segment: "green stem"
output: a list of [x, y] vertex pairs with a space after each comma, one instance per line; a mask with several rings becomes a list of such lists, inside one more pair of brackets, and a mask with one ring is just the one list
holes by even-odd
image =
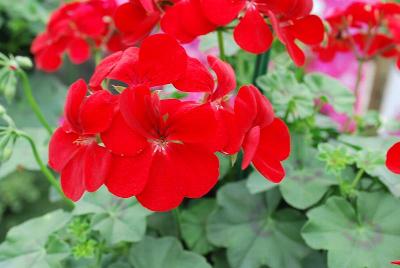
[[268, 70], [268, 67], [270, 59], [270, 51], [268, 51], [264, 53], [257, 56], [254, 72], [253, 77], [253, 83], [256, 87], [257, 85], [257, 78], [260, 76], [267, 74]]
[[351, 187], [354, 189], [357, 185], [361, 179], [364, 174], [364, 169], [360, 169], [357, 174], [353, 182], [352, 183]]
[[217, 34], [218, 42], [219, 52], [221, 60], [226, 61], [226, 57], [224, 43], [223, 34], [223, 30], [219, 29], [218, 31], [217, 29]]
[[179, 207], [178, 207], [176, 208], [172, 211], [172, 212], [175, 219], [177, 225], [177, 229], [178, 237], [181, 237], [181, 234], [180, 215]]
[[50, 125], [47, 121], [43, 114], [32, 93], [32, 90], [27, 76], [24, 71], [18, 69], [17, 73], [20, 77], [22, 81], [22, 85], [24, 92], [29, 104], [31, 107], [37, 118], [40, 122], [46, 129], [48, 131], [49, 135], [53, 135], [53, 131]]
[[40, 168], [43, 174], [44, 174], [48, 181], [57, 191], [62, 197], [67, 204], [72, 208], [75, 206], [73, 202], [67, 198], [65, 196], [57, 180], [52, 173], [43, 162], [40, 157], [36, 146], [33, 140], [30, 136], [25, 133], [21, 132], [17, 132], [18, 136], [23, 138], [27, 140], [31, 147], [34, 157]]

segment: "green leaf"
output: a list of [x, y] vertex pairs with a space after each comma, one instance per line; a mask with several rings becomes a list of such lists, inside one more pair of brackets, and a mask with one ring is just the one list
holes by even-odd
[[275, 184], [266, 179], [265, 177], [256, 170], [254, 170], [249, 176], [246, 182], [246, 186], [250, 192], [252, 194], [256, 194], [267, 191], [277, 186], [277, 184]]
[[400, 181], [398, 175], [394, 174], [387, 169], [385, 164], [386, 154], [387, 150], [397, 141], [397, 137], [363, 137], [357, 136], [341, 135], [338, 140], [355, 147], [354, 151], [356, 156], [357, 156], [356, 161], [358, 167], [363, 169], [370, 175], [378, 178], [388, 189], [395, 197], [400, 197]]
[[306, 209], [318, 202], [332, 185], [338, 184], [336, 178], [332, 175], [326, 172], [324, 164], [317, 159], [316, 160], [317, 151], [311, 148], [307, 148], [308, 159], [303, 159], [302, 167], [296, 166], [295, 160], [290, 161], [289, 164], [285, 165], [286, 177], [280, 185], [280, 190], [285, 201], [292, 206], [299, 209]]
[[49, 251], [46, 250], [46, 243], [50, 235], [64, 227], [71, 218], [71, 214], [58, 210], [57, 211], [47, 214], [41, 217], [30, 220], [11, 229], [7, 235], [6, 240], [0, 246], [0, 267], [4, 267], [23, 268], [27, 267], [34, 268], [40, 268], [61, 267], [60, 262], [62, 260], [68, 256], [68, 252], [65, 247], [58, 247], [51, 246]]
[[327, 99], [327, 102], [332, 105], [335, 110], [340, 113], [352, 114], [354, 109], [355, 97], [353, 93], [345, 86], [337, 80], [327, 75], [320, 73], [309, 73], [304, 78], [305, 83], [314, 95], [314, 98], [322, 98]]
[[284, 117], [290, 108], [288, 120], [292, 122], [296, 120], [306, 118], [314, 114], [314, 101], [315, 97], [305, 85], [297, 81], [294, 73], [284, 70], [280, 71], [276, 71], [260, 77], [256, 80], [259, 86], [265, 93], [272, 103], [278, 117]]
[[206, 222], [210, 213], [214, 210], [216, 203], [214, 199], [203, 199], [188, 209], [182, 211], [180, 219], [181, 219], [180, 224], [183, 238], [190, 249], [197, 253], [204, 255], [211, 251], [213, 247], [207, 239], [206, 234]]
[[388, 194], [384, 193], [360, 193], [355, 208], [345, 199], [341, 197], [332, 197], [323, 205], [310, 211], [307, 215], [309, 220], [303, 229], [302, 234], [308, 245], [315, 249], [323, 249], [328, 250], [328, 265], [330, 268], [379, 267], [391, 267], [390, 261], [398, 259], [400, 255], [400, 226], [398, 223], [400, 220], [400, 201]]
[[207, 235], [210, 241], [217, 246], [223, 247], [227, 248], [227, 255], [230, 265], [234, 268], [243, 268], [248, 267], [255, 268], [267, 265], [273, 268], [292, 268], [301, 267], [301, 260], [311, 251], [304, 243], [300, 235], [300, 230], [304, 222], [304, 217], [299, 213], [291, 209], [286, 209], [275, 211], [275, 204], [268, 204], [267, 199], [271, 199], [262, 194], [252, 195], [248, 192], [243, 182], [234, 183], [228, 184], [221, 188], [217, 196], [217, 201], [220, 207], [210, 215], [207, 227]]
[[76, 207], [73, 213], [76, 215], [93, 214], [92, 221], [93, 230], [99, 231], [109, 244], [115, 244], [122, 241], [131, 242], [136, 242], [141, 240], [145, 234], [146, 228], [146, 217], [152, 213], [140, 205], [135, 198], [124, 199], [113, 197], [104, 187], [95, 193], [87, 193], [84, 198], [76, 204]]
[[190, 252], [183, 250], [182, 246], [176, 238], [169, 237], [159, 238], [147, 237], [139, 243], [132, 247], [129, 257], [129, 262], [136, 268], [212, 268], [207, 262], [205, 258], [192, 252]]

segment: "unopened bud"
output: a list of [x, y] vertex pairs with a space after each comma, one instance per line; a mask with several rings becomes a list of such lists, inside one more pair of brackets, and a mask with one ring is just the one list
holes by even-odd
[[8, 161], [11, 157], [13, 152], [12, 148], [8, 147], [7, 147], [3, 149], [0, 156], [0, 162], [4, 163], [4, 162]]
[[19, 66], [23, 68], [28, 68], [26, 69], [32, 68], [33, 64], [30, 58], [28, 57], [20, 56], [16, 56], [15, 59], [18, 65]]

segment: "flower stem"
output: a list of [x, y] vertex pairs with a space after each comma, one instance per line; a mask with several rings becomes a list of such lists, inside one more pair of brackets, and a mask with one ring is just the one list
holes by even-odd
[[48, 131], [49, 135], [53, 135], [53, 131], [50, 125], [47, 121], [43, 114], [32, 93], [32, 90], [30, 85], [29, 80], [25, 72], [21, 70], [18, 70], [17, 73], [20, 77], [22, 81], [22, 87], [29, 104], [31, 107], [37, 118], [40, 122], [46, 129]]
[[253, 84], [257, 86], [257, 78], [260, 76], [267, 74], [269, 62], [270, 60], [270, 51], [268, 51], [264, 53], [257, 56], [254, 72], [253, 77]]
[[181, 237], [181, 233], [180, 214], [179, 207], [175, 208], [172, 212], [177, 225], [177, 229], [178, 237]]
[[18, 131], [17, 133], [19, 137], [21, 137], [28, 141], [31, 147], [34, 157], [40, 168], [43, 174], [44, 174], [48, 181], [57, 191], [62, 197], [69, 207], [73, 208], [75, 206], [73, 202], [67, 198], [65, 196], [57, 180], [52, 173], [43, 162], [40, 157], [36, 146], [32, 138], [24, 132]]
[[219, 29], [217, 32], [218, 43], [219, 51], [219, 55], [221, 59], [221, 60], [226, 61], [226, 57], [224, 43], [223, 34], [223, 30]]
[[353, 190], [357, 185], [361, 179], [364, 174], [365, 170], [364, 172], [364, 169], [360, 169], [357, 174], [353, 182], [352, 183], [351, 187], [352, 187]]
[[355, 107], [354, 107], [356, 115], [358, 112], [359, 106], [362, 100], [361, 99], [361, 89], [362, 73], [364, 64], [364, 60], [360, 59], [362, 60], [358, 60], [358, 65], [357, 72], [356, 81], [354, 89], [355, 99]]

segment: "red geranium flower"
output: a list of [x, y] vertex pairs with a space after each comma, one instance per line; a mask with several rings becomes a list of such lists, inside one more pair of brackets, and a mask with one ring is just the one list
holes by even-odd
[[107, 148], [122, 158], [118, 163], [124, 168], [113, 168], [106, 181], [109, 191], [118, 196], [125, 198], [136, 196], [139, 202], [145, 207], [154, 211], [166, 211], [177, 207], [182, 201], [184, 197], [193, 198], [199, 198], [206, 194], [217, 182], [219, 171], [219, 163], [211, 144], [216, 132], [216, 124], [213, 112], [209, 104], [202, 105], [176, 100], [160, 100], [155, 92], [151, 93], [148, 87], [141, 86], [124, 90], [120, 99], [120, 107], [121, 113], [117, 114], [110, 129], [101, 136]]
[[392, 146], [387, 153], [386, 165], [390, 171], [391, 170], [394, 173], [400, 174], [400, 142]]
[[189, 58], [187, 70], [183, 76], [173, 84], [177, 89], [186, 92], [205, 92], [204, 102], [210, 103], [215, 115], [218, 125], [218, 132], [215, 141], [217, 150], [227, 154], [235, 154], [239, 150], [241, 140], [235, 123], [233, 107], [230, 102], [230, 98], [229, 94], [236, 88], [236, 78], [233, 68], [227, 63], [213, 56], [208, 56], [207, 59], [210, 67], [215, 72], [218, 84], [216, 86], [215, 84], [213, 76], [201, 62], [193, 58]]
[[90, 87], [95, 90], [102, 89], [101, 84], [105, 78], [121, 81], [125, 83], [129, 86], [146, 85], [151, 87], [169, 84], [178, 79], [186, 70], [188, 57], [183, 47], [173, 38], [166, 34], [158, 34], [147, 37], [142, 43], [140, 49], [135, 47], [128, 48], [124, 51], [117, 52], [107, 57], [97, 66], [95, 71], [89, 82]]
[[38, 68], [50, 72], [59, 69], [62, 63], [63, 52], [67, 52], [71, 60], [75, 64], [80, 64], [88, 60], [90, 57], [91, 44], [95, 45], [96, 47], [103, 46], [109, 49], [122, 49], [118, 36], [114, 33], [111, 24], [111, 16], [116, 8], [116, 4], [113, 0], [109, 1], [103, 0], [91, 0], [87, 1], [82, 1], [64, 4], [53, 13], [48, 24], [45, 32], [37, 36], [32, 45], [31, 51], [35, 56], [35, 60]]
[[242, 169], [247, 168], [251, 162], [258, 171], [266, 178], [275, 183], [279, 183], [285, 176], [285, 171], [280, 161], [287, 159], [290, 153], [290, 136], [288, 128], [283, 121], [275, 117], [272, 106], [266, 97], [261, 94], [255, 86], [245, 86], [241, 88], [235, 101], [235, 110], [236, 122], [239, 128], [245, 134], [242, 148], [244, 153], [242, 165]]
[[87, 97], [87, 86], [83, 80], [79, 80], [70, 87], [67, 98], [65, 108], [65, 121], [62, 127], [58, 128], [51, 139], [49, 147], [49, 165], [56, 171], [61, 173], [61, 185], [64, 192], [67, 197], [74, 201], [79, 200], [85, 190], [92, 192], [97, 190], [104, 182], [109, 170], [111, 163], [111, 156], [105, 148], [98, 145], [96, 135], [106, 130], [111, 123], [113, 117], [114, 109], [115, 97], [106, 91], [97, 92]]

